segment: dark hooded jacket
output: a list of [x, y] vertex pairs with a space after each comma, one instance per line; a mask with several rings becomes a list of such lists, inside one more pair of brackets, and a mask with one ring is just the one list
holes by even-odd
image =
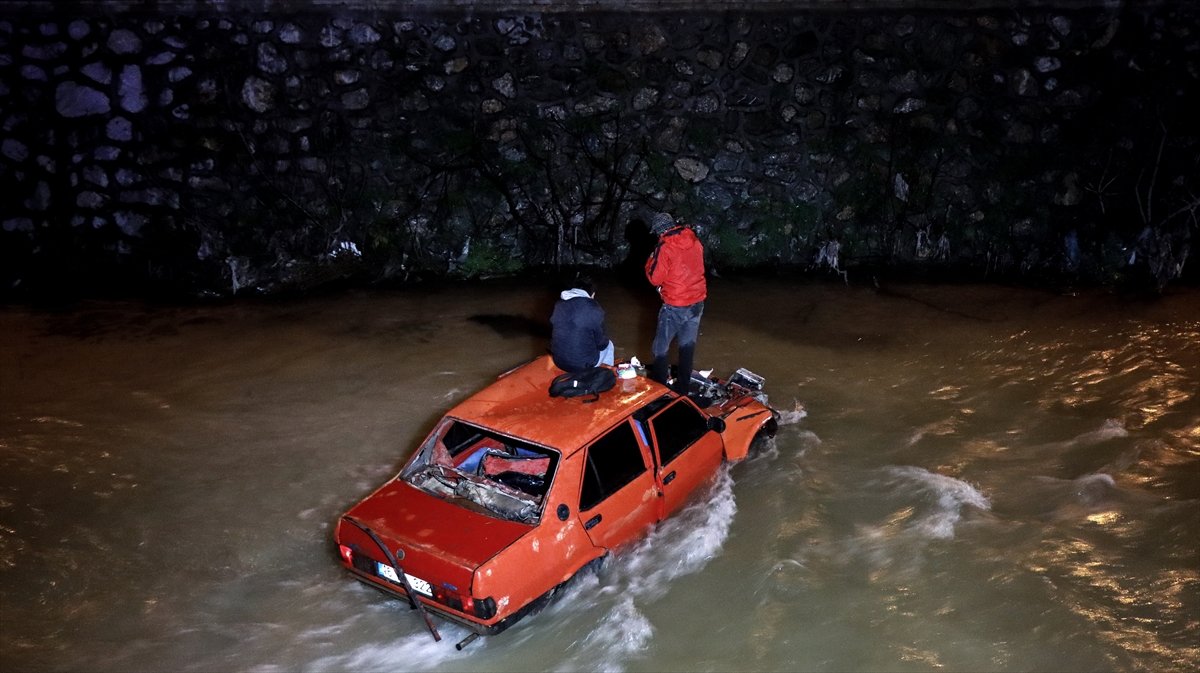
[[551, 338], [551, 354], [555, 365], [565, 371], [581, 371], [596, 365], [600, 352], [606, 348], [610, 340], [606, 333], [605, 314], [600, 305], [583, 290], [573, 289], [562, 292], [560, 300], [555, 304], [550, 320], [552, 329]]

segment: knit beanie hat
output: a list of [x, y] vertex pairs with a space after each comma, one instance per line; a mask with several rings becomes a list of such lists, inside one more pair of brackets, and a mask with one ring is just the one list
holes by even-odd
[[660, 235], [675, 226], [675, 220], [669, 213], [661, 212], [654, 215], [651, 222], [651, 230], [655, 235]]

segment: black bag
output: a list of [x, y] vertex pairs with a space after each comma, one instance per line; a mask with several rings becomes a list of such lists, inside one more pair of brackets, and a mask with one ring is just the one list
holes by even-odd
[[596, 366], [589, 369], [573, 372], [568, 372], [558, 376], [550, 383], [549, 394], [553, 397], [564, 397], [568, 398], [592, 395], [592, 399], [585, 400], [586, 404], [598, 400], [600, 393], [609, 390], [615, 385], [616, 377], [612, 369], [601, 366]]

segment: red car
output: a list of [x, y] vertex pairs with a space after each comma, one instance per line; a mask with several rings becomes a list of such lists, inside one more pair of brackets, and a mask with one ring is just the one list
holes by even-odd
[[[725, 381], [693, 375], [693, 396], [684, 398], [644, 376], [621, 377], [599, 397], [552, 398], [547, 389], [560, 372], [546, 355], [508, 372], [449, 411], [397, 475], [348, 511], [338, 522], [334, 535], [343, 565], [360, 581], [409, 601], [424, 617], [435, 638], [441, 638], [429, 613], [462, 625], [473, 632], [457, 646], [461, 647], [480, 634], [495, 635], [545, 603], [569, 579], [682, 507], [695, 490], [713, 477], [722, 461], [739, 461], [747, 455], [756, 438], [773, 435], [778, 424], [762, 390], [763, 378], [742, 369]], [[619, 370], [626, 376], [634, 373], [624, 365]]]

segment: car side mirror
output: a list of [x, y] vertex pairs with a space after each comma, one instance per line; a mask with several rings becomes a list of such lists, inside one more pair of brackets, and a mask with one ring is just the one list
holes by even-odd
[[557, 517], [562, 521], [566, 521], [568, 519], [570, 512], [569, 507], [565, 504], [559, 504], [556, 510]]
[[717, 417], [709, 417], [707, 424], [709, 430], [719, 433], [723, 433], [726, 429], [726, 424], [723, 418]]

